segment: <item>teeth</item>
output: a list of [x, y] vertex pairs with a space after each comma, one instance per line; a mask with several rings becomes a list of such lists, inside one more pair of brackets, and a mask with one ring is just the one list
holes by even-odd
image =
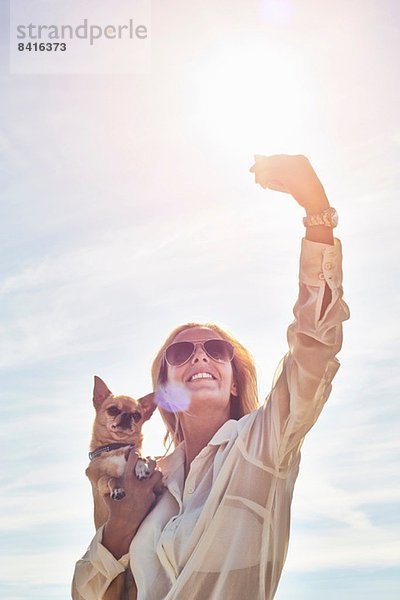
[[192, 381], [198, 379], [206, 378], [209, 379], [213, 379], [213, 377], [210, 373], [204, 372], [200, 373], [197, 373], [193, 375], [190, 379], [190, 381]]

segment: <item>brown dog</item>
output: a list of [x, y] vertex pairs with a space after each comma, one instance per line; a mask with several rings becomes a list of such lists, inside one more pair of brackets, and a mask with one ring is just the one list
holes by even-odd
[[[128, 396], [114, 396], [103, 381], [95, 375], [94, 381], [93, 402], [96, 412], [89, 455], [91, 462], [86, 470], [86, 474], [91, 482], [94, 502], [94, 519], [96, 530], [105, 523], [108, 517], [108, 509], [103, 497], [108, 494], [113, 500], [118, 501], [124, 497], [125, 493], [119, 482], [125, 468], [127, 457], [132, 448], [140, 452], [143, 437], [141, 430], [143, 423], [150, 418], [156, 407], [154, 400], [154, 392], [136, 400]], [[136, 598], [136, 591], [129, 567], [126, 572], [119, 575], [112, 583], [104, 596], [104, 600], [118, 600], [124, 598]], [[139, 479], [149, 476], [150, 472], [145, 459], [138, 459], [135, 472]]]

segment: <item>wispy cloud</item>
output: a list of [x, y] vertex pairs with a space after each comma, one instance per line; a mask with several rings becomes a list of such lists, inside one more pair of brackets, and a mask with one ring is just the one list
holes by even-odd
[[[68, 550], [57, 548], [57, 551], [47, 552], [28, 553], [15, 555], [2, 556], [0, 575], [2, 582], [15, 582], [19, 584], [23, 583], [31, 585], [40, 585], [42, 590], [44, 586], [51, 584], [63, 584], [68, 588], [64, 591], [67, 593], [72, 579], [73, 568], [77, 559], [72, 550]], [[21, 570], [21, 564], [26, 565]], [[29, 593], [26, 588], [23, 593]]]
[[[54, 256], [45, 255], [4, 280], [0, 288], [7, 310], [7, 322], [2, 324], [0, 363], [2, 367], [41, 361], [50, 356], [65, 356], [81, 347], [90, 348], [97, 339], [96, 330], [103, 330], [113, 313], [118, 312], [120, 321], [130, 316], [132, 304], [136, 304], [137, 317], [140, 305], [161, 310], [165, 307], [179, 307], [179, 298], [196, 299], [199, 304], [211, 288], [214, 298], [220, 293], [226, 295], [226, 288], [235, 287], [234, 276], [236, 269], [249, 267], [248, 274], [252, 277], [252, 259], [259, 251], [260, 243], [255, 243], [253, 249], [244, 255], [241, 245], [246, 243], [247, 233], [240, 228], [238, 219], [232, 218], [230, 228], [224, 230], [226, 218], [222, 211], [205, 211], [188, 227], [184, 221], [176, 221], [172, 229], [168, 223], [149, 224], [145, 227], [129, 227], [104, 234], [101, 239]], [[278, 285], [282, 275], [279, 262], [273, 262], [265, 269]]]
[[361, 567], [370, 568], [398, 566], [399, 562], [398, 558], [400, 549], [399, 539], [399, 530], [389, 530], [385, 528], [375, 528], [374, 530], [362, 531], [354, 529], [340, 530], [333, 528], [329, 530], [320, 527], [316, 532], [297, 532], [292, 539], [285, 568], [290, 571], [316, 571], [326, 569], [334, 570], [340, 568], [348, 569]]

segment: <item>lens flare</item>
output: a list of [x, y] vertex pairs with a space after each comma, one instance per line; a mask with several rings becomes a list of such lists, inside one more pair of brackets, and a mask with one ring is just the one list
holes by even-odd
[[155, 401], [158, 406], [166, 411], [175, 413], [184, 411], [188, 409], [190, 401], [190, 395], [189, 391], [182, 387], [177, 385], [170, 385], [168, 384], [158, 390], [155, 395]]

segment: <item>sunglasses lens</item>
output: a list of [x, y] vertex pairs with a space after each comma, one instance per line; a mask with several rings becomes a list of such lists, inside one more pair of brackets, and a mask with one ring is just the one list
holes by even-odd
[[[183, 341], [171, 344], [165, 351], [165, 357], [169, 365], [177, 367], [183, 365], [193, 355], [195, 348], [195, 342]], [[201, 343], [209, 357], [218, 362], [228, 362], [232, 361], [234, 354], [234, 348], [228, 341], [220, 339], [211, 339]]]
[[191, 342], [184, 342], [177, 342], [170, 345], [166, 350], [165, 356], [168, 363], [172, 366], [179, 366], [185, 363], [189, 359], [193, 352], [194, 348], [194, 344]]
[[232, 361], [234, 354], [234, 348], [229, 342], [225, 340], [214, 339], [212, 340], [208, 340], [204, 342], [204, 347], [208, 355], [213, 359], [219, 362], [228, 362]]

